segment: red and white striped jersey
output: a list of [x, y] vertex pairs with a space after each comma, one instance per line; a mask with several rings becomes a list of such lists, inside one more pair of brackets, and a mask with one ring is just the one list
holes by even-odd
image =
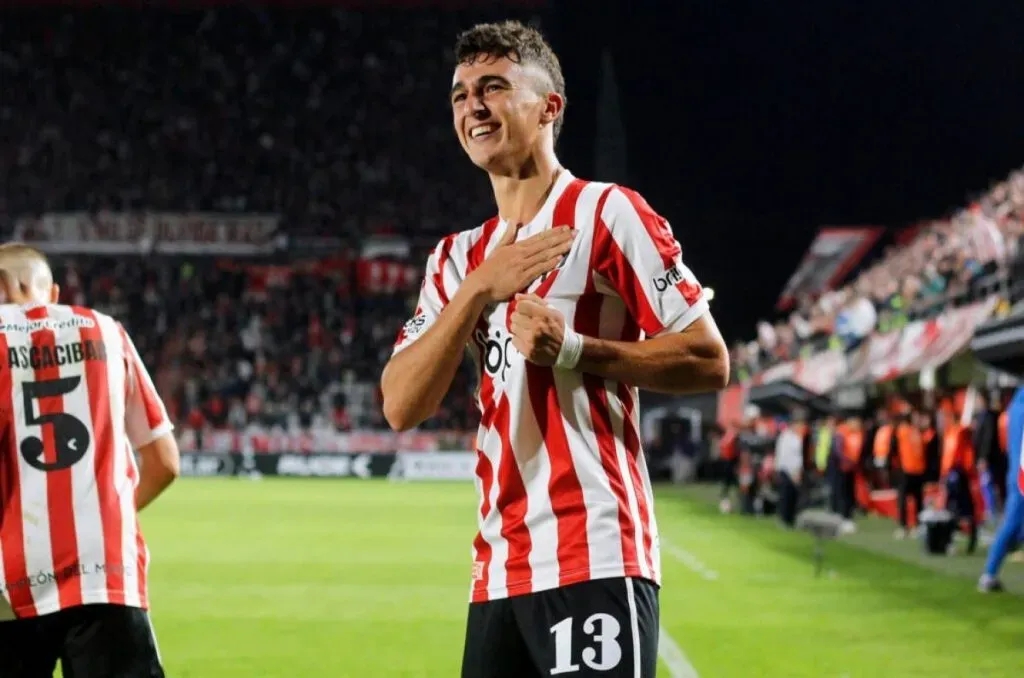
[[[636, 388], [580, 372], [537, 366], [526, 361], [511, 344], [509, 321], [515, 301], [493, 305], [484, 311], [468, 345], [479, 371], [478, 403], [482, 415], [477, 438], [476, 482], [479, 498], [479, 533], [474, 542], [472, 602], [536, 592], [588, 580], [621, 576], [642, 577], [660, 584], [660, 554], [651, 487], [641, 447]], [[576, 332], [593, 337], [630, 341], [683, 330], [709, 309], [700, 285], [681, 259], [681, 250], [668, 225], [636, 192], [618, 186], [580, 180], [563, 171], [537, 217], [518, 231], [519, 240], [553, 227], [569, 226], [579, 233], [561, 266], [527, 288], [563, 313]], [[429, 258], [417, 310], [398, 335], [395, 354], [412, 344], [438, 317], [463, 280], [490, 254], [508, 225], [495, 218], [475, 229], [443, 238]]]
[[166, 411], [134, 346], [122, 326], [110, 317], [87, 308], [62, 305], [6, 305], [0, 306], [0, 413], [3, 427], [0, 464], [0, 586], [18, 618], [34, 617], [85, 604], [102, 603], [148, 608], [146, 578], [149, 554], [139, 527], [134, 496], [139, 474], [132, 451], [173, 430]]

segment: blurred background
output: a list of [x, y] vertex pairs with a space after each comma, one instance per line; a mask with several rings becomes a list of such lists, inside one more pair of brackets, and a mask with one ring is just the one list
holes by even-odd
[[[225, 477], [184, 482], [147, 519], [154, 547], [155, 616], [169, 664], [182, 676], [372, 675], [449, 676], [457, 672], [473, 521], [474, 377], [466, 365], [435, 420], [401, 436], [386, 430], [377, 382], [398, 330], [414, 306], [427, 253], [443, 235], [475, 226], [494, 213], [488, 180], [465, 159], [453, 135], [447, 101], [456, 33], [480, 21], [517, 18], [541, 27], [562, 59], [569, 104], [558, 156], [575, 175], [634, 187], [671, 222], [690, 268], [715, 295], [711, 308], [731, 347], [733, 383], [724, 393], [673, 399], [644, 394], [643, 427], [651, 473], [658, 479], [666, 564], [665, 623], [685, 661], [664, 659], [664, 676], [860, 676], [883, 668], [900, 676], [1001, 676], [1022, 665], [1020, 607], [971, 595], [1007, 495], [1006, 404], [1017, 383], [1015, 370], [970, 348], [993, 322], [1014, 328], [1024, 289], [1024, 4], [1017, 2], [710, 3], [422, 0], [146, 3], [34, 1], [0, 8], [0, 229], [51, 254], [66, 303], [91, 305], [121, 320], [134, 338], [177, 425], [185, 474]], [[827, 584], [809, 577], [810, 541], [771, 524], [819, 506], [844, 518]], [[951, 514], [951, 533], [931, 546], [918, 513], [926, 507]], [[810, 626], [857, 638], [780, 653]], [[776, 451], [796, 440], [800, 467], [779, 468]], [[1010, 563], [1003, 577], [1011, 591], [1024, 592], [1024, 568]], [[331, 486], [268, 476], [350, 477]], [[877, 629], [871, 620], [887, 615], [899, 599], [900, 622]], [[907, 490], [906, 476], [921, 477], [921, 494]]]

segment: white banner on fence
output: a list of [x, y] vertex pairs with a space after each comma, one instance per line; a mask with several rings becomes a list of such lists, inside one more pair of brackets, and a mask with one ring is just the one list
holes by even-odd
[[157, 253], [177, 255], [232, 255], [247, 256], [271, 253], [274, 249], [279, 219], [277, 215], [198, 212], [190, 213], [138, 212], [65, 212], [18, 219], [15, 224], [14, 239], [55, 254], [142, 254]]
[[470, 481], [475, 478], [477, 459], [477, 453], [466, 451], [454, 452], [399, 452], [396, 461], [389, 474], [390, 480], [432, 481], [436, 480], [455, 481]]

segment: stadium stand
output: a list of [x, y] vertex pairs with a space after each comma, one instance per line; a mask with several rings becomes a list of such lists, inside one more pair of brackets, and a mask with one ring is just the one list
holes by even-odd
[[[973, 300], [1009, 281], [1011, 268], [1017, 264], [1024, 235], [1024, 168], [1011, 174], [970, 205], [948, 219], [919, 224], [904, 232], [901, 240], [887, 247], [882, 257], [840, 289], [829, 291], [817, 298], [799, 298], [796, 309], [786, 318], [774, 323], [759, 321], [757, 340], [735, 343], [731, 356], [737, 377], [750, 377], [774, 365], [804, 356], [830, 345], [849, 345], [874, 331], [884, 332], [902, 327], [911, 320], [936, 316], [947, 308]], [[860, 325], [853, 333], [848, 330], [849, 325]], [[854, 319], [865, 319], [864, 323], [850, 322]]]
[[[0, 156], [12, 161], [0, 163], [0, 221], [18, 238], [39, 242], [57, 258], [67, 301], [85, 301], [122, 319], [135, 337], [181, 429], [276, 429], [384, 429], [375, 382], [420, 281], [425, 252], [442, 235], [475, 225], [493, 210], [487, 182], [465, 161], [451, 134], [446, 94], [452, 66], [450, 43], [460, 28], [494, 14], [424, 10], [214, 10], [145, 15], [108, 7], [83, 11], [21, 11], [0, 18], [0, 66], [6, 95], [0, 103]], [[431, 428], [468, 431], [476, 425], [470, 374], [463, 372]], [[247, 215], [263, 229], [254, 254], [222, 235], [234, 215]], [[204, 246], [175, 248], [174, 237]], [[408, 153], [411, 130], [416, 131], [416, 153]], [[144, 41], [119, 40], [122, 34], [145, 35]], [[501, 16], [534, 17], [505, 9]]]

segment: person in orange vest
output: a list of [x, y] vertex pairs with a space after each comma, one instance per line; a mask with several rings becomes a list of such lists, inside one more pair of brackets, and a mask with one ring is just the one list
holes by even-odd
[[943, 435], [943, 442], [941, 472], [947, 498], [947, 509], [957, 521], [967, 520], [969, 528], [969, 541], [966, 553], [972, 554], [977, 547], [977, 522], [971, 484], [977, 477], [976, 457], [973, 445], [971, 429], [954, 419], [949, 422]]
[[894, 436], [894, 429], [890, 422], [888, 413], [883, 409], [878, 411], [877, 416], [878, 426], [875, 432], [872, 444], [872, 454], [877, 475], [877, 485], [882, 486], [888, 483], [888, 475], [887, 470], [890, 463], [890, 454]]
[[857, 505], [856, 496], [856, 484], [863, 451], [865, 435], [860, 418], [854, 416], [847, 419], [841, 428], [841, 434], [843, 438], [842, 455], [840, 461], [840, 477], [839, 488], [841, 492], [841, 514], [844, 520], [842, 530], [848, 533], [856, 530], [853, 520], [853, 513]]
[[896, 538], [906, 538], [908, 525], [908, 499], [913, 498], [915, 523], [917, 514], [923, 510], [924, 484], [926, 467], [925, 446], [921, 432], [910, 412], [900, 416], [896, 426], [895, 435], [897, 459], [901, 472], [898, 490], [898, 510], [900, 526], [896, 533]]
[[727, 513], [731, 511], [731, 496], [733, 488], [738, 488], [738, 469], [740, 445], [737, 427], [733, 424], [729, 424], [724, 430], [719, 443], [720, 457], [723, 462], [723, 475], [720, 499], [720, 512]]

